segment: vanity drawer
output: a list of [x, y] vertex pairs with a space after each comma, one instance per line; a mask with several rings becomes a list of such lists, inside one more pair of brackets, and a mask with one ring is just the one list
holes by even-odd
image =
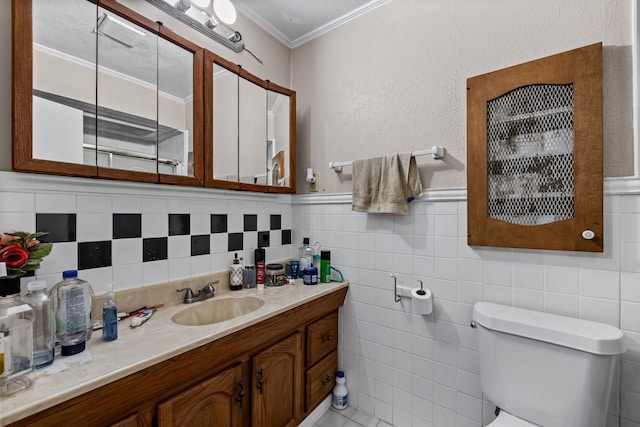
[[306, 366], [311, 367], [326, 355], [337, 348], [338, 342], [338, 312], [336, 311], [307, 326], [306, 333]]
[[305, 397], [306, 411], [313, 407], [330, 393], [335, 385], [335, 376], [337, 369], [337, 349], [332, 352], [313, 367], [306, 372], [306, 393]]

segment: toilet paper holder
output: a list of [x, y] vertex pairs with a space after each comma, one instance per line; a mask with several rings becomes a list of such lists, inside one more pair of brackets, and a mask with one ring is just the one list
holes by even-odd
[[412, 308], [414, 313], [417, 314], [427, 315], [432, 313], [433, 308], [432, 297], [430, 290], [424, 288], [423, 280], [416, 280], [420, 284], [420, 288], [412, 288], [404, 286], [398, 286], [396, 277], [392, 272], [390, 276], [394, 281], [394, 302], [400, 302], [402, 298], [407, 298], [412, 300]]
[[[411, 298], [411, 292], [412, 288], [397, 285], [397, 277], [391, 272], [390, 276], [394, 281], [394, 300], [396, 303], [401, 301], [401, 297]], [[425, 295], [427, 293], [424, 289], [423, 281], [418, 279], [417, 281], [420, 285], [420, 290], [416, 291], [421, 295]]]

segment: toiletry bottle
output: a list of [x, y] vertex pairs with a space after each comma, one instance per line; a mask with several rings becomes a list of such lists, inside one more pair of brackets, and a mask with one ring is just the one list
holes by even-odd
[[347, 388], [345, 384], [345, 377], [343, 371], [338, 371], [336, 377], [336, 384], [333, 389], [332, 401], [332, 405], [335, 409], [342, 410], [347, 408], [348, 402], [348, 392]]
[[244, 276], [244, 272], [237, 255], [235, 252], [233, 263], [230, 267], [230, 277], [229, 282], [230, 290], [241, 290], [243, 286]]
[[16, 289], [0, 289], [0, 396], [8, 396], [31, 387], [35, 379], [33, 360], [33, 326], [32, 322], [33, 312], [32, 306], [20, 300], [19, 281]]
[[309, 244], [309, 237], [305, 237], [303, 240], [303, 247], [299, 248], [299, 252], [300, 257], [299, 266], [300, 270], [304, 270], [304, 269], [312, 266], [313, 262], [313, 248]]
[[118, 337], [118, 327], [117, 306], [114, 292], [110, 290], [106, 295], [106, 297], [103, 308], [103, 322], [102, 339], [105, 341], [115, 341]]
[[330, 251], [324, 249], [321, 253], [320, 283], [331, 283], [331, 268], [330, 255]]
[[85, 350], [87, 341], [91, 338], [92, 330], [92, 309], [93, 291], [89, 283], [77, 277], [77, 270], [65, 270], [63, 274], [63, 280], [55, 285], [51, 292], [54, 298], [56, 329], [56, 335], [61, 345], [61, 355], [68, 356], [76, 354]]
[[265, 258], [265, 252], [264, 248], [255, 249], [254, 253], [256, 269], [256, 282], [258, 289], [264, 289], [266, 271]]
[[53, 301], [47, 288], [47, 282], [43, 281], [32, 281], [27, 284], [28, 293], [21, 299], [32, 307], [33, 311], [33, 361], [36, 368], [40, 368], [48, 365], [52, 363], [54, 359], [54, 345], [55, 323]]

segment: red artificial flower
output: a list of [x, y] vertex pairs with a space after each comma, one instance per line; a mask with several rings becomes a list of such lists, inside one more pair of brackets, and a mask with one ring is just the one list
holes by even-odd
[[0, 262], [5, 262], [8, 268], [19, 268], [24, 265], [29, 257], [29, 251], [17, 244], [13, 244], [0, 249]]

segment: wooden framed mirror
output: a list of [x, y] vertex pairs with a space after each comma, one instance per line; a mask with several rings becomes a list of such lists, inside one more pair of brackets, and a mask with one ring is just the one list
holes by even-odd
[[13, 23], [13, 170], [147, 182], [158, 182], [188, 185], [203, 185], [202, 112], [202, 85], [203, 49], [167, 29], [112, 0], [66, 0], [62, 2], [14, 0], [12, 5]]
[[205, 181], [207, 186], [213, 187], [266, 192], [295, 193], [295, 92], [259, 78], [238, 66], [211, 52], [205, 51], [205, 79]]

